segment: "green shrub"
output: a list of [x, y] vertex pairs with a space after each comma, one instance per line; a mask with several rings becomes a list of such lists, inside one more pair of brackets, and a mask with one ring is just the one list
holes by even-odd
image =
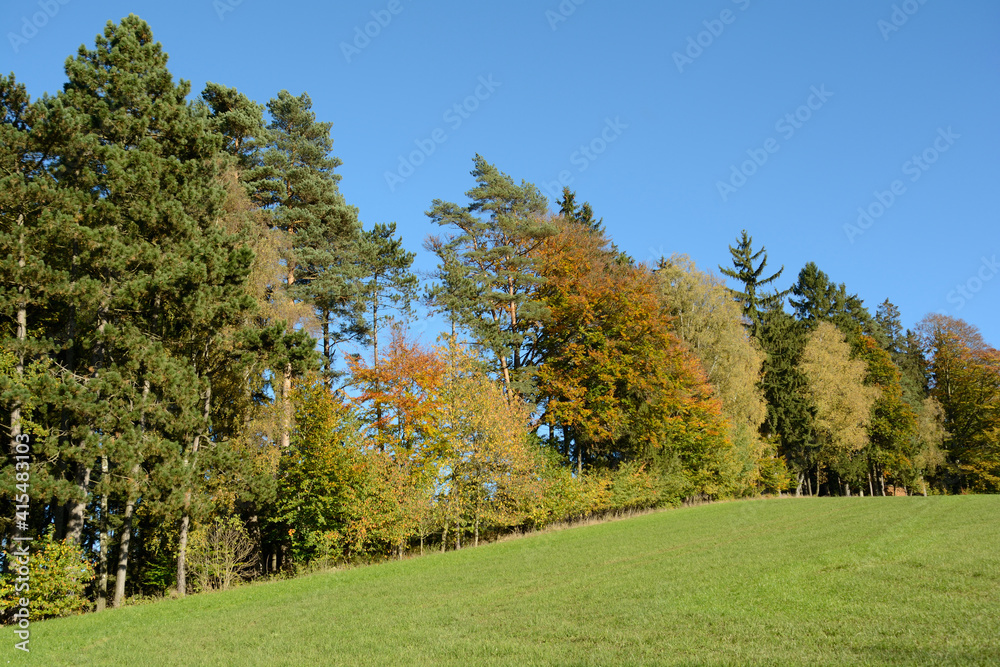
[[30, 619], [35, 620], [81, 613], [89, 608], [91, 603], [85, 595], [85, 589], [94, 576], [93, 566], [84, 556], [81, 548], [68, 541], [56, 542], [51, 533], [40, 540], [29, 543], [28, 589], [20, 591], [15, 590], [18, 576], [16, 562], [10, 553], [4, 554], [9, 568], [12, 572], [0, 577], [0, 605], [10, 613], [18, 606], [18, 600], [26, 597], [29, 601]]

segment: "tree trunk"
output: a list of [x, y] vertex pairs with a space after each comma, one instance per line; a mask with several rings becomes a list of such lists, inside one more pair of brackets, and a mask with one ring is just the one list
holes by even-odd
[[795, 493], [795, 497], [801, 497], [802, 488], [804, 483], [804, 476], [802, 472], [798, 472], [797, 475], [797, 485]]
[[[190, 470], [190, 476], [189, 485], [185, 493], [183, 513], [181, 521], [178, 546], [177, 567], [177, 594], [182, 597], [186, 595], [186, 553], [190, 523], [190, 510], [193, 491], [192, 487], [195, 469], [197, 464], [197, 456], [202, 436], [201, 431], [194, 436], [190, 453], [190, 468], [187, 456], [184, 461], [185, 471]], [[210, 384], [206, 390], [203, 412], [203, 426], [207, 430], [210, 417], [211, 398], [212, 392]]]
[[[17, 289], [19, 297], [17, 304], [16, 327], [16, 335], [19, 345], [17, 352], [14, 371], [16, 383], [20, 386], [24, 373], [25, 355], [23, 346], [26, 340], [26, 301], [27, 295], [23, 284], [19, 284]], [[10, 418], [10, 448], [11, 456], [15, 456], [19, 437], [22, 433], [22, 417], [21, 402], [16, 398], [12, 403]], [[23, 230], [19, 238], [20, 252], [18, 264], [21, 269], [26, 265], [23, 253], [24, 236]], [[23, 228], [24, 221], [22, 213], [18, 215], [17, 226]]]
[[444, 553], [447, 547], [447, 537], [449, 525], [447, 521], [445, 521], [443, 529], [442, 539], [441, 546], [441, 552]]
[[332, 355], [330, 337], [330, 314], [329, 310], [324, 308], [321, 313], [322, 317], [322, 340], [324, 363], [330, 390], [333, 391], [333, 380]]
[[135, 500], [134, 488], [135, 480], [140, 471], [140, 467], [137, 463], [132, 470], [132, 478], [130, 482], [120, 535], [119, 544], [119, 555], [117, 567], [113, 605], [116, 608], [120, 606], [123, 599], [126, 580], [129, 554], [129, 549]]
[[380, 364], [378, 338], [379, 327], [378, 324], [378, 309], [379, 305], [378, 294], [378, 283], [377, 278], [374, 281], [374, 291], [372, 305], [373, 325], [372, 323], [373, 365], [375, 382], [374, 387], [374, 392], [376, 396], [375, 402], [376, 422], [376, 429], [377, 439], [380, 451], [385, 452], [385, 442], [383, 436], [382, 411], [382, 403], [379, 397], [380, 387], [380, 379], [379, 372]]
[[[19, 388], [23, 379], [25, 356], [23, 344], [26, 340], [26, 295], [24, 286], [19, 284], [18, 289], [19, 298], [17, 303], [16, 330], [16, 335], [19, 345], [17, 352], [15, 366], [15, 381]], [[22, 434], [22, 413], [20, 400], [15, 399], [11, 407], [10, 420], [10, 455], [14, 461], [28, 460], [14, 457], [18, 457], [17, 446], [20, 442]], [[23, 252], [24, 235], [22, 230], [19, 240], [20, 250], [19, 267], [23, 268], [25, 264]], [[22, 537], [24, 523], [14, 522], [12, 537]], [[24, 226], [23, 214], [19, 214], [17, 223], [19, 228]]]
[[90, 467], [83, 463], [77, 462], [76, 483], [78, 490], [82, 497], [68, 502], [66, 508], [67, 515], [66, 536], [73, 544], [80, 546], [82, 542], [82, 535], [83, 531], [91, 471]]
[[[108, 495], [106, 490], [101, 496], [100, 507], [99, 558], [98, 563], [98, 577], [96, 611], [102, 612], [107, 606], [108, 560]], [[108, 467], [108, 456], [101, 456], [102, 485], [107, 483]]]
[[283, 373], [282, 390], [282, 399], [283, 405], [281, 435], [281, 447], [286, 450], [290, 445], [290, 434], [292, 418], [292, 404], [291, 400], [292, 380], [292, 367], [289, 361], [285, 366]]
[[500, 359], [505, 392], [508, 402], [512, 402], [511, 387], [511, 378], [506, 358], [505, 356], [501, 356]]

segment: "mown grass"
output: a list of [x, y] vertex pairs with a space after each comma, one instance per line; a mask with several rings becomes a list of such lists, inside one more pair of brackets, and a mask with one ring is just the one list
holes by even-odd
[[32, 624], [31, 655], [14, 651], [11, 629], [4, 629], [2, 652], [12, 664], [77, 665], [343, 665], [738, 664], [1000, 664], [1000, 497], [790, 499], [714, 504], [538, 535], [471, 549], [95, 614]]

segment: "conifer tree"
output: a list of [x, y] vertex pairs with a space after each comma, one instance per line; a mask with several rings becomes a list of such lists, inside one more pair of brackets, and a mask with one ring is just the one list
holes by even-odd
[[354, 286], [361, 306], [362, 332], [373, 347], [374, 360], [378, 358], [378, 334], [392, 317], [387, 312], [396, 311], [404, 320], [412, 316], [411, 306], [417, 295], [418, 280], [411, 270], [416, 254], [405, 250], [400, 239], [395, 237], [396, 223], [377, 223], [370, 229], [361, 233], [357, 257], [357, 273], [359, 277]]
[[805, 328], [778, 305], [763, 311], [758, 330], [758, 338], [766, 355], [762, 368], [761, 387], [767, 402], [767, 415], [760, 432], [767, 438], [777, 438], [780, 451], [797, 477], [796, 494], [802, 494], [803, 488], [812, 489], [808, 473], [815, 463], [815, 453], [812, 447], [813, 437], [812, 416], [809, 404], [805, 397], [806, 378], [797, 366], [805, 343]]
[[603, 218], [599, 220], [594, 219], [593, 211], [591, 206], [588, 201], [578, 208], [576, 201], [576, 194], [568, 187], [564, 187], [563, 192], [563, 198], [556, 202], [560, 207], [560, 214], [567, 220], [572, 220], [597, 233], [604, 233]]
[[532, 264], [532, 255], [544, 238], [552, 234], [553, 229], [546, 216], [547, 202], [535, 186], [525, 181], [518, 185], [506, 174], [476, 154], [472, 174], [478, 184], [466, 193], [471, 202], [466, 207], [436, 199], [427, 215], [438, 225], [452, 227], [453, 234], [446, 243], [462, 267], [461, 274], [456, 280], [446, 279], [446, 284], [465, 280], [472, 281], [473, 287], [454, 295], [463, 301], [460, 310], [474, 338], [488, 350], [496, 362], [495, 371], [502, 381], [508, 396], [514, 391], [527, 396], [532, 393], [531, 376], [539, 358], [534, 345], [537, 335], [537, 326], [545, 315], [535, 294], [541, 281]]
[[789, 299], [798, 320], [811, 330], [820, 322], [827, 321], [833, 323], [846, 333], [853, 346], [861, 334], [873, 335], [877, 328], [874, 320], [857, 295], [848, 294], [844, 283], [834, 284], [824, 272], [820, 270], [814, 262], [808, 262], [800, 272], [796, 282], [790, 290], [793, 296]]
[[[754, 252], [752, 240], [746, 230], [742, 230], [740, 238], [736, 247], [729, 247], [734, 268], [719, 267], [722, 274], [738, 281], [743, 285], [742, 290], [731, 290], [733, 297], [742, 305], [744, 317], [751, 332], [757, 335], [762, 312], [783, 303], [789, 290], [769, 292], [762, 289], [777, 280], [784, 271], [783, 265], [777, 272], [766, 278], [762, 278], [767, 262], [766, 247], [761, 247], [760, 251]], [[754, 263], [760, 258], [760, 264], [754, 267]]]
[[[68, 509], [66, 534], [80, 541], [91, 471], [96, 458], [108, 459], [111, 476], [102, 475], [102, 493], [118, 493], [124, 498], [115, 603], [119, 604], [124, 591], [134, 510], [143, 492], [162, 515], [179, 521], [178, 590], [184, 592], [184, 543], [199, 479], [199, 457], [211, 431], [213, 373], [234, 363], [222, 341], [245, 323], [254, 303], [245, 289], [253, 254], [245, 242], [218, 223], [226, 196], [221, 134], [213, 131], [208, 116], [185, 101], [191, 86], [186, 82], [175, 83], [166, 65], [168, 57], [143, 20], [131, 15], [116, 25], [110, 22], [92, 50], [83, 49], [67, 63], [68, 82], [60, 95], [48, 101], [41, 138], [53, 148], [53, 175], [60, 188], [78, 199], [62, 231], [69, 248], [67, 267], [73, 299], [67, 306], [61, 368], [87, 387], [63, 407], [57, 449], [79, 488]], [[111, 479], [122, 480], [118, 488], [109, 487]]]
[[[333, 346], [329, 342], [338, 325], [338, 316], [352, 304], [348, 282], [353, 277], [353, 266], [349, 259], [355, 251], [359, 226], [356, 209], [346, 204], [337, 186], [341, 176], [333, 171], [343, 163], [331, 154], [333, 143], [330, 133], [332, 123], [317, 121], [309, 96], [304, 93], [297, 98], [284, 90], [267, 104], [272, 120], [268, 127], [268, 145], [259, 174], [262, 180], [258, 191], [261, 203], [272, 210], [274, 227], [287, 235], [285, 262], [285, 288], [291, 300], [308, 305], [319, 321], [325, 344], [327, 374], [331, 373]], [[285, 415], [281, 438], [284, 448], [289, 444], [292, 410], [290, 399], [293, 374], [292, 360], [286, 360], [283, 368], [278, 369], [281, 379], [280, 393]], [[289, 322], [290, 330], [297, 322]]]

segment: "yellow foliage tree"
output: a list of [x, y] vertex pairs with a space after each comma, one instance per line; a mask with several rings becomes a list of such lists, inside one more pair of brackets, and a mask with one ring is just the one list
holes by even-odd
[[820, 322], [809, 336], [800, 361], [800, 369], [807, 379], [806, 391], [815, 411], [814, 425], [817, 436], [817, 461], [820, 471], [824, 465], [843, 464], [870, 443], [867, 430], [871, 420], [871, 409], [881, 392], [878, 387], [864, 385], [868, 367], [863, 359], [851, 359], [851, 350], [844, 334], [832, 323]]

